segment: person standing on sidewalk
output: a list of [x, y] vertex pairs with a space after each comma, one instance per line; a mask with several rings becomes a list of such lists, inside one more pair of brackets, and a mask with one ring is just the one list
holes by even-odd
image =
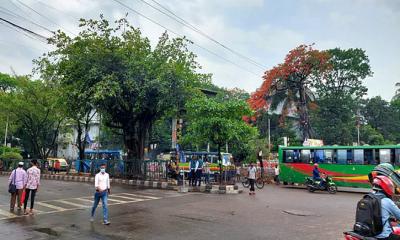
[[[201, 158], [197, 160], [196, 171], [196, 177], [195, 186], [199, 186], [200, 188], [201, 184], [201, 180], [202, 178], [203, 166], [204, 164], [202, 159]], [[198, 181], [198, 185], [197, 183]]]
[[204, 161], [203, 171], [204, 177], [204, 181], [205, 185], [209, 185], [210, 183], [210, 176], [211, 172], [210, 167], [210, 162], [209, 164], [208, 159], [206, 159], [205, 163]]
[[10, 207], [10, 211], [14, 211], [15, 204], [16, 200], [18, 201], [17, 206], [18, 206], [18, 210], [21, 210], [21, 196], [27, 180], [27, 174], [25, 170], [23, 168], [24, 163], [23, 162], [19, 162], [18, 164], [18, 168], [12, 171], [12, 172], [8, 180], [8, 185], [10, 185], [10, 183], [14, 184], [16, 187], [16, 192], [12, 193], [11, 192]]
[[61, 165], [60, 161], [58, 160], [56, 160], [54, 164], [54, 168], [55, 174], [60, 173]]
[[[36, 159], [31, 160], [32, 168], [31, 166], [27, 171], [27, 181], [25, 187], [26, 195], [25, 193], [24, 208], [24, 215], [33, 214], [33, 210], [35, 198], [37, 192], [40, 184], [40, 175], [41, 173], [39, 168], [37, 167], [38, 163]], [[29, 197], [31, 198], [30, 206], [30, 210], [31, 211], [27, 212], [27, 205]]]
[[255, 195], [255, 190], [254, 186], [256, 178], [256, 174], [257, 170], [255, 166], [254, 167], [253, 163], [250, 163], [250, 167], [248, 169], [248, 177], [250, 185], [250, 190], [249, 195]]
[[102, 203], [103, 213], [103, 224], [105, 225], [109, 225], [110, 223], [108, 220], [108, 208], [107, 204], [108, 196], [111, 193], [110, 188], [110, 184], [109, 175], [106, 171], [106, 164], [102, 164], [100, 168], [100, 172], [96, 174], [95, 179], [95, 188], [94, 203], [91, 212], [91, 222], [93, 222], [96, 209], [99, 203], [99, 202], [101, 198]]
[[192, 157], [189, 164], [189, 186], [195, 186], [196, 173], [196, 169], [198, 164], [196, 156], [192, 156]]

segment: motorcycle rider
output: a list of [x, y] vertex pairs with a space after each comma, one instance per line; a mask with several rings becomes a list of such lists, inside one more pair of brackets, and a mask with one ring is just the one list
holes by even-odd
[[321, 178], [319, 168], [317, 167], [319, 167], [318, 163], [316, 163], [314, 164], [313, 175], [313, 180], [316, 181], [320, 181], [320, 182], [319, 186], [321, 189], [325, 187], [325, 179], [323, 178]]
[[394, 234], [391, 226], [390, 219], [391, 216], [397, 218], [395, 219], [400, 219], [400, 210], [397, 206], [393, 201], [392, 198], [394, 194], [395, 188], [394, 190], [394, 185], [392, 181], [389, 177], [383, 176], [376, 176], [373, 180], [373, 186], [374, 194], [379, 195], [383, 195], [384, 197], [381, 201], [381, 209], [383, 228], [382, 232], [379, 235], [375, 236], [378, 240], [400, 240], [400, 236]]

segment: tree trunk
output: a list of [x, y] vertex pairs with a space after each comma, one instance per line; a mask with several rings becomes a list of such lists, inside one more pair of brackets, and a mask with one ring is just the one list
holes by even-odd
[[303, 141], [310, 138], [311, 136], [311, 129], [309, 116], [307, 104], [306, 93], [304, 84], [301, 84], [299, 88], [300, 101], [299, 106], [299, 118], [300, 128], [302, 132], [302, 135]]
[[84, 155], [85, 145], [86, 144], [82, 143], [82, 136], [83, 130], [81, 124], [79, 120], [77, 120], [77, 133], [76, 144], [78, 148], [79, 162], [79, 166], [78, 175], [82, 170], [83, 172], [83, 165]]

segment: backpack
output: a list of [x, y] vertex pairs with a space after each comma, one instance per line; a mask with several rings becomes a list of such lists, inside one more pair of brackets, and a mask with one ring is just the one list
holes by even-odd
[[363, 236], [372, 237], [377, 235], [381, 233], [383, 229], [382, 217], [381, 210], [381, 200], [387, 196], [381, 195], [377, 195], [370, 193], [366, 195], [358, 202], [356, 212], [356, 221], [353, 228], [355, 232]]

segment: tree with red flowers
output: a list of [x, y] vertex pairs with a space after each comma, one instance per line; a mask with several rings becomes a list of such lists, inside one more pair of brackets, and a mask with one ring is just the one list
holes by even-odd
[[287, 55], [284, 62], [265, 72], [262, 85], [251, 96], [249, 100], [250, 105], [255, 111], [276, 110], [280, 105], [282, 114], [281, 120], [283, 121], [288, 114], [297, 116], [299, 128], [302, 133], [303, 140], [307, 139], [312, 137], [312, 131], [309, 114], [309, 110], [313, 105], [315, 98], [311, 89], [314, 77], [318, 74], [322, 74], [329, 67], [327, 62], [329, 57], [327, 53], [313, 49], [311, 45], [302, 45], [290, 51]]

